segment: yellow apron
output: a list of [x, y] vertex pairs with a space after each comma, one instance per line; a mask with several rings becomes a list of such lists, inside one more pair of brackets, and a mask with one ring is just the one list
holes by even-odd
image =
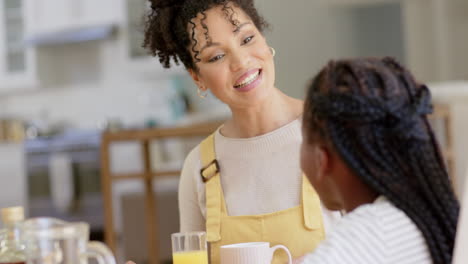
[[[200, 172], [202, 179], [205, 183], [206, 195], [206, 224], [207, 240], [210, 245], [210, 264], [220, 264], [219, 248], [223, 245], [247, 242], [270, 242], [270, 246], [281, 244], [287, 246], [293, 257], [296, 258], [313, 251], [319, 243], [325, 238], [320, 200], [317, 194], [305, 176], [303, 176], [302, 189], [302, 200], [299, 206], [276, 212], [258, 215], [228, 216], [220, 179], [220, 173], [218, 163], [215, 156], [214, 133], [201, 143], [200, 148], [202, 167]], [[272, 264], [287, 264], [287, 255], [282, 251], [276, 251]]]

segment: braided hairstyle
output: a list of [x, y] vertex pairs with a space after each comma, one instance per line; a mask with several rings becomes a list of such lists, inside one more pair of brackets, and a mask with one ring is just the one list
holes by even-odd
[[[143, 47], [149, 50], [152, 55], [158, 57], [161, 64], [166, 68], [171, 68], [171, 59], [178, 66], [180, 60], [187, 69], [197, 70], [196, 62], [200, 61], [198, 56], [200, 51], [196, 50], [197, 41], [195, 38], [195, 23], [191, 20], [199, 14], [202, 14], [201, 24], [204, 30], [204, 36], [207, 42], [211, 42], [208, 26], [203, 22], [206, 18], [205, 11], [213, 7], [221, 6], [227, 20], [234, 26], [238, 26], [239, 22], [236, 17], [234, 6], [243, 10], [253, 22], [261, 33], [268, 25], [265, 21], [258, 13], [254, 5], [253, 0], [148, 0], [151, 4], [151, 11], [147, 14], [145, 22], [145, 31]], [[194, 52], [194, 57], [192, 57], [190, 51]]]
[[427, 87], [416, 82], [410, 73], [392, 58], [363, 58], [349, 60], [331, 61], [314, 79], [308, 91], [303, 119], [304, 128], [310, 141], [319, 140], [330, 143], [353, 172], [378, 194], [386, 196], [394, 205], [404, 211], [420, 229], [427, 243], [434, 263], [451, 263], [459, 211], [459, 204], [454, 194], [443, 159], [434, 135], [426, 117], [432, 110], [430, 93]]

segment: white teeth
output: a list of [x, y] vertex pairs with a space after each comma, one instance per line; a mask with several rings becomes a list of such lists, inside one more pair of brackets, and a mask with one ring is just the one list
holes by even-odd
[[235, 85], [236, 88], [240, 88], [245, 86], [249, 84], [255, 80], [258, 76], [259, 75], [259, 71], [255, 71], [257, 72], [253, 73], [246, 78], [244, 80], [242, 83], [238, 84]]

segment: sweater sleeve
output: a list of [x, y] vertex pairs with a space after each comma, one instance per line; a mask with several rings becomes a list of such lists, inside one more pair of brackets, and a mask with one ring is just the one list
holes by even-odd
[[202, 214], [198, 199], [198, 195], [197, 184], [195, 178], [198, 174], [197, 165], [199, 162], [199, 148], [195, 147], [189, 154], [185, 160], [182, 170], [180, 179], [178, 197], [179, 206], [180, 232], [201, 231], [205, 231], [205, 220]]

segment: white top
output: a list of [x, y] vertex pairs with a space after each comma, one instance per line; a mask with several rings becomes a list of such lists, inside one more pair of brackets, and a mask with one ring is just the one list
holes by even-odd
[[[215, 133], [215, 149], [221, 172], [221, 183], [228, 212], [230, 216], [249, 215], [255, 215], [275, 212], [300, 205], [302, 190], [302, 173], [300, 167], [300, 145], [302, 140], [301, 123], [299, 119], [268, 133], [257, 137], [239, 139], [223, 137], [218, 129]], [[190, 152], [185, 161], [180, 179], [179, 192], [180, 227], [181, 232], [205, 230], [206, 203], [205, 198], [205, 186], [201, 179], [200, 172], [201, 165], [199, 145]], [[326, 231], [333, 221], [340, 218], [340, 214], [323, 209], [325, 229]]]
[[385, 197], [381, 196], [373, 204], [362, 205], [343, 217], [341, 221], [335, 225], [333, 230], [314, 252], [306, 256], [302, 263], [309, 264], [327, 264], [331, 263], [364, 264], [371, 264], [416, 263], [421, 264], [432, 263], [429, 250], [424, 238], [421, 232], [408, 216], [389, 201]]

